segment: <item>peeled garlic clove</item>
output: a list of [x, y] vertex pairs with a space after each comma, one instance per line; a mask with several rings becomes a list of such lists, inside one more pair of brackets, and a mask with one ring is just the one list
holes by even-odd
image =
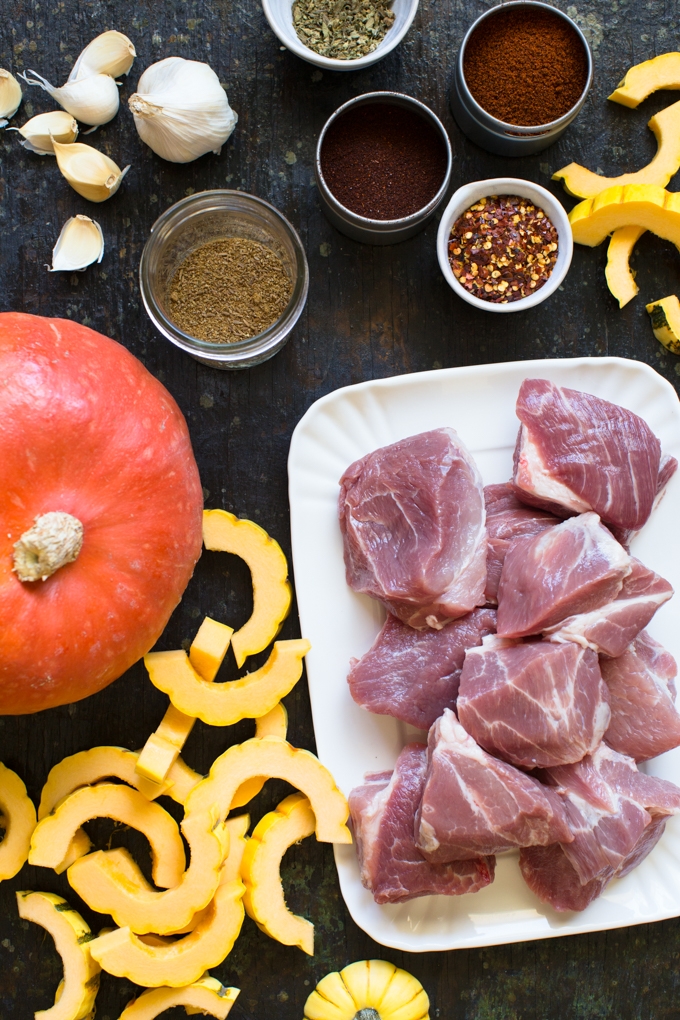
[[101, 202], [111, 197], [118, 189], [123, 178], [129, 169], [129, 165], [121, 171], [115, 162], [103, 153], [83, 143], [61, 144], [55, 141], [53, 145], [59, 169], [68, 182], [80, 195], [93, 202]]
[[69, 76], [69, 82], [95, 74], [107, 74], [114, 78], [128, 73], [136, 55], [135, 47], [129, 38], [120, 32], [111, 30], [103, 33], [91, 41], [80, 54]]
[[16, 112], [22, 100], [22, 92], [18, 81], [10, 72], [4, 69], [0, 68], [0, 127], [4, 127], [8, 121]]
[[191, 162], [209, 151], [218, 153], [234, 129], [238, 118], [230, 106], [226, 94], [216, 74], [207, 64], [178, 57], [169, 57], [150, 66], [142, 75], [138, 84], [138, 91], [128, 100], [140, 138], [157, 154], [168, 161], [179, 163]]
[[83, 270], [92, 263], [101, 262], [104, 252], [104, 242], [102, 230], [98, 223], [85, 215], [79, 214], [68, 219], [64, 226], [54, 247], [52, 255], [52, 268], [48, 271], [76, 271]]
[[107, 74], [94, 74], [68, 82], [60, 88], [55, 88], [45, 79], [34, 71], [29, 69], [20, 76], [30, 85], [37, 85], [44, 89], [52, 98], [77, 120], [87, 125], [98, 126], [107, 123], [116, 115], [119, 105], [118, 84]]
[[52, 111], [33, 117], [21, 127], [16, 129], [25, 139], [21, 144], [30, 151], [42, 155], [54, 155], [53, 142], [68, 144], [74, 142], [78, 135], [78, 127], [75, 119], [68, 113], [64, 111]]

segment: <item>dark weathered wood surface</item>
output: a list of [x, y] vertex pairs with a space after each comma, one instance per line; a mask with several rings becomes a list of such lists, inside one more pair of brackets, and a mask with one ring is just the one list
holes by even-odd
[[[677, 97], [661, 92], [633, 112], [604, 101], [629, 65], [677, 46], [678, 0], [579, 0], [576, 7], [558, 1], [588, 32], [595, 52], [595, 81], [586, 108], [559, 144], [530, 159], [510, 161], [488, 155], [463, 138], [451, 118], [447, 100], [457, 46], [470, 21], [488, 5], [482, 0], [423, 1], [409, 36], [393, 55], [363, 73], [324, 73], [281, 49], [255, 0], [177, 0], [173, 3], [69, 0], [4, 0], [0, 22], [0, 65], [17, 72], [30, 66], [61, 85], [82, 46], [106, 27], [122, 30], [134, 39], [139, 57], [123, 86], [118, 117], [88, 140], [131, 169], [118, 195], [96, 208], [77, 196], [61, 178], [53, 160], [27, 154], [9, 131], [0, 135], [0, 309], [74, 318], [122, 341], [168, 386], [187, 416], [209, 507], [223, 507], [260, 522], [290, 553], [285, 461], [292, 429], [311, 402], [339, 386], [377, 377], [438, 367], [551, 356], [622, 355], [646, 362], [677, 384], [680, 361], [662, 350], [651, 334], [643, 303], [677, 289], [678, 256], [671, 246], [645, 235], [636, 262], [641, 295], [621, 312], [604, 285], [604, 249], [576, 250], [570, 274], [555, 298], [528, 313], [500, 317], [474, 311], [454, 297], [440, 275], [435, 256], [436, 221], [414, 240], [389, 248], [362, 247], [335, 232], [320, 211], [313, 181], [313, 156], [317, 134], [330, 112], [354, 94], [381, 88], [402, 90], [428, 103], [445, 120], [455, 152], [453, 184], [510, 173], [551, 187], [550, 172], [574, 159], [610, 174], [640, 167], [655, 152], [647, 118]], [[330, 847], [308, 841], [285, 856], [284, 875], [289, 902], [318, 926], [315, 958], [271, 941], [247, 919], [234, 951], [215, 973], [243, 990], [232, 1014], [235, 1018], [299, 1020], [308, 991], [323, 974], [360, 958], [382, 956], [408, 968], [422, 980], [432, 1000], [432, 1017], [466, 1020], [581, 1020], [679, 1017], [680, 923], [676, 920], [604, 933], [487, 949], [411, 956], [378, 947], [351, 922], [340, 896]], [[228, 374], [201, 366], [156, 335], [141, 306], [136, 278], [140, 253], [155, 217], [188, 192], [229, 186], [257, 194], [276, 204], [297, 226], [308, 253], [311, 277], [308, 305], [286, 348], [273, 361], [247, 372]], [[0, 760], [21, 773], [36, 800], [49, 768], [65, 755], [101, 743], [138, 748], [158, 723], [167, 703], [138, 664], [109, 689], [84, 702], [30, 717], [0, 717]], [[217, 71], [240, 118], [237, 130], [222, 152], [181, 167], [162, 162], [139, 142], [126, 103], [144, 67], [172, 53], [208, 61]], [[76, 900], [63, 877], [27, 866], [15, 880], [0, 884], [0, 1018], [25, 1020], [50, 1005], [60, 974], [59, 960], [42, 930], [17, 919], [14, 892], [21, 887], [60, 891]], [[248, 574], [240, 561], [206, 554], [161, 642], [168, 649], [191, 637], [206, 612], [236, 625], [248, 615]], [[103, 227], [107, 247], [103, 263], [82, 274], [47, 274], [45, 266], [62, 223], [77, 211], [94, 215]], [[197, 725], [184, 757], [202, 770], [229, 744], [253, 732], [246, 723], [226, 732]], [[307, 691], [302, 683], [287, 700], [292, 742], [314, 748]], [[103, 976], [97, 1020], [115, 1020], [134, 991], [129, 983]], [[45, 93], [27, 86], [17, 123], [54, 106]], [[253, 808], [255, 818], [278, 803], [284, 784], [270, 783]], [[282, 636], [299, 633], [294, 611]], [[105, 846], [111, 829], [101, 825], [98, 845]], [[94, 928], [105, 921], [83, 910]], [[126, 843], [131, 835], [115, 833], [115, 843]]]

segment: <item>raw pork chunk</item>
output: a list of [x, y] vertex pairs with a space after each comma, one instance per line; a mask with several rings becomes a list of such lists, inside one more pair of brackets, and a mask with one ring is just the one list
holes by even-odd
[[496, 612], [491, 609], [476, 609], [471, 613], [449, 624], [440, 630], [415, 630], [389, 614], [372, 648], [359, 660], [353, 660], [348, 678], [351, 695], [357, 704], [371, 712], [391, 716], [426, 731], [445, 709], [455, 707], [466, 649], [481, 644], [483, 636], [496, 632]]
[[462, 671], [457, 708], [460, 721], [470, 735], [487, 751], [513, 764], [527, 768], [545, 767], [577, 762], [599, 744], [610, 720], [607, 689], [602, 679], [596, 653], [573, 643], [561, 644], [538, 642], [509, 645], [494, 637], [485, 639], [483, 647], [468, 649]]
[[487, 485], [484, 490], [488, 544], [487, 559], [487, 576], [485, 592], [488, 604], [498, 604], [498, 589], [503, 563], [509, 547], [516, 539], [533, 536], [560, 522], [560, 518], [545, 512], [522, 504], [517, 498], [510, 486], [506, 484]]
[[646, 567], [639, 560], [631, 559], [632, 568], [615, 600], [598, 609], [570, 617], [543, 632], [549, 640], [558, 642], [573, 641], [590, 648], [604, 656], [613, 657], [621, 656], [649, 622], [658, 608], [673, 595], [672, 586], [662, 577]]
[[672, 655], [668, 652], [646, 632], [642, 632], [627, 652], [615, 659], [602, 659], [601, 664], [602, 674], [610, 692], [611, 721], [604, 738], [609, 746], [639, 762], [653, 758], [680, 745], [680, 717], [675, 706], [676, 693], [674, 679], [677, 674], [677, 665]]
[[347, 582], [353, 589], [379, 599], [389, 611], [414, 628], [439, 627], [450, 620], [464, 615], [485, 602], [486, 554], [485, 514], [481, 476], [469, 453], [453, 430], [445, 428], [423, 433], [378, 450], [351, 465], [342, 477], [339, 506]]
[[527, 883], [540, 898], [558, 910], [580, 910], [595, 898], [613, 877], [623, 877], [646, 857], [663, 833], [666, 817], [680, 811], [680, 789], [673, 784], [638, 772], [633, 760], [602, 744], [596, 751], [577, 764], [547, 770], [541, 777], [555, 787], [565, 804], [573, 839], [548, 853], [520, 852], [520, 868]]
[[506, 555], [499, 583], [498, 636], [513, 638], [538, 634], [574, 615], [599, 608], [616, 599], [632, 566], [631, 558], [594, 513], [584, 513], [531, 538], [517, 540]]
[[626, 409], [590, 394], [556, 386], [545, 379], [526, 379], [520, 388], [516, 408], [521, 423], [515, 451], [513, 482], [520, 500], [563, 515], [593, 510], [608, 524], [624, 533], [636, 532], [645, 524], [650, 515], [661, 484], [665, 484], [676, 466], [668, 459], [661, 464], [660, 444], [644, 420]]
[[468, 859], [526, 845], [547, 845], [558, 841], [568, 841], [570, 837], [566, 816], [559, 797], [537, 780], [484, 752], [460, 725], [452, 711], [446, 710], [429, 733], [427, 778], [416, 823], [417, 845], [429, 860], [437, 862]]
[[426, 895], [459, 895], [478, 891], [494, 880], [495, 860], [491, 855], [448, 864], [431, 864], [416, 850], [414, 840], [414, 817], [421, 798], [427, 765], [427, 750], [424, 744], [409, 744], [402, 750], [393, 772], [366, 775], [366, 784], [353, 790], [348, 797], [363, 885], [371, 891], [377, 903], [396, 903]]

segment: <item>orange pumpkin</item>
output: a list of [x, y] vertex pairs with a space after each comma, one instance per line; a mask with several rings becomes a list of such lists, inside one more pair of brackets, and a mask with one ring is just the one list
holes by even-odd
[[122, 345], [72, 321], [4, 312], [0, 316], [0, 676], [0, 714], [24, 714], [82, 699], [111, 683], [155, 644], [192, 574], [202, 543], [202, 490], [185, 420], [171, 395]]

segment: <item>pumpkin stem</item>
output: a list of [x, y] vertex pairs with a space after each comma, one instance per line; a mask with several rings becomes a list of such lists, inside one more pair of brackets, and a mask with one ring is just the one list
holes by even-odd
[[65, 512], [49, 512], [35, 518], [35, 524], [21, 536], [14, 546], [14, 570], [21, 581], [28, 582], [47, 579], [65, 564], [75, 561], [82, 547], [83, 539], [83, 524], [74, 516]]
[[366, 1007], [359, 1010], [355, 1015], [354, 1020], [381, 1020], [380, 1015], [377, 1010], [371, 1007]]

